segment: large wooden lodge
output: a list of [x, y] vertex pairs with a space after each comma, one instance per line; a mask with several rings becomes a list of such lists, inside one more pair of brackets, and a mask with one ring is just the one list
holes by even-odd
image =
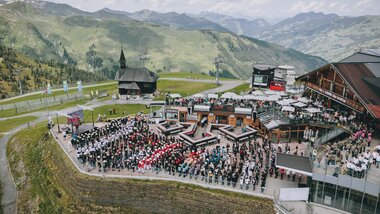
[[320, 100], [329, 108], [348, 109], [360, 113], [356, 115], [367, 121], [376, 121], [378, 124], [380, 120], [380, 51], [369, 49], [364, 51], [356, 53], [336, 63], [331, 63], [317, 69], [297, 78], [297, 81], [301, 81], [305, 83], [306, 89], [305, 93], [311, 97], [316, 97]]

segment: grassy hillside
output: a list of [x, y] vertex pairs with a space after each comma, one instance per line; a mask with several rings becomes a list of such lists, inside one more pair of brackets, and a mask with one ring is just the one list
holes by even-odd
[[7, 150], [7, 156], [10, 162], [10, 167], [18, 189], [17, 211], [21, 213], [121, 213], [223, 213], [253, 213], [275, 213], [272, 201], [235, 193], [217, 190], [211, 190], [192, 185], [183, 184], [174, 182], [156, 181], [147, 181], [128, 179], [105, 179], [87, 176], [79, 173], [46, 130], [45, 123], [33, 130], [24, 130], [18, 133], [10, 140]]
[[298, 73], [303, 73], [319, 67], [326, 62], [322, 59], [309, 56], [293, 50], [261, 41], [237, 36], [230, 33], [221, 33], [210, 31], [201, 31], [179, 30], [164, 26], [160, 26], [133, 20], [102, 19], [80, 14], [73, 16], [63, 16], [52, 15], [36, 6], [22, 2], [14, 3], [0, 6], [0, 24], [5, 44], [12, 45], [17, 49], [29, 55], [46, 59], [56, 59], [61, 60], [66, 50], [66, 57], [74, 60], [81, 69], [98, 72], [112, 78], [118, 67], [118, 59], [120, 52], [120, 45], [123, 45], [129, 66], [142, 66], [137, 57], [143, 53], [147, 53], [151, 59], [145, 63], [148, 68], [157, 72], [168, 72], [175, 69], [185, 72], [207, 73], [215, 68], [213, 62], [216, 57], [221, 57], [224, 62], [220, 67], [237, 77], [248, 78], [251, 74], [251, 63], [287, 64], [294, 65]]

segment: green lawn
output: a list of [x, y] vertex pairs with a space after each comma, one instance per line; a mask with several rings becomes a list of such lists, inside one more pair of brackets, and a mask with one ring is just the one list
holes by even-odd
[[[109, 94], [117, 89], [117, 82], [114, 82], [113, 84], [98, 86], [94, 86], [86, 88], [83, 88], [83, 93], [86, 94], [90, 94], [91, 91], [102, 90], [106, 90], [108, 94]], [[10, 100], [2, 101], [0, 99], [0, 105], [8, 104], [18, 102], [43, 98], [45, 97], [45, 95], [38, 93], [39, 94], [35, 94], [28, 96], [26, 96]], [[61, 91], [53, 91], [51, 95], [46, 95], [49, 97], [66, 94], [65, 93], [63, 90], [59, 90]], [[71, 89], [70, 88], [69, 93], [78, 93], [77, 89]]]
[[[178, 78], [195, 79], [202, 79], [211, 80], [215, 80], [215, 77], [213, 77], [207, 74], [198, 73], [180, 72], [173, 72], [171, 73], [159, 73], [160, 78]], [[227, 78], [220, 78], [220, 80], [233, 80], [235, 79]]]
[[249, 85], [251, 84], [246, 83], [248, 84], [243, 84], [238, 86], [234, 88], [223, 92], [224, 93], [229, 92], [233, 92], [237, 94], [240, 94], [240, 92], [246, 92], [250, 90]]
[[23, 124], [25, 124], [29, 122], [33, 121], [37, 119], [37, 117], [31, 116], [25, 116], [27, 117], [23, 117], [17, 118], [4, 120], [0, 121], [0, 133], [7, 132]]
[[178, 81], [164, 80], [159, 80], [157, 84], [158, 84], [157, 89], [160, 93], [160, 95], [154, 99], [159, 100], [164, 100], [165, 94], [169, 92], [172, 93], [178, 93], [185, 97], [194, 94], [207, 90], [217, 87], [216, 84], [211, 83], [195, 82]]

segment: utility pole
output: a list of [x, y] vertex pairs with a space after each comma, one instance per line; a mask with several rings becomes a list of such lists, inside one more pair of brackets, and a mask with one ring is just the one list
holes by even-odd
[[220, 57], [216, 57], [218, 58], [215, 58], [215, 62], [214, 63], [216, 67], [217, 71], [216, 69], [216, 76], [215, 74], [216, 78], [216, 83], [217, 85], [221, 84], [219, 82], [219, 73], [220, 63], [221, 63], [223, 62], [221, 58]]

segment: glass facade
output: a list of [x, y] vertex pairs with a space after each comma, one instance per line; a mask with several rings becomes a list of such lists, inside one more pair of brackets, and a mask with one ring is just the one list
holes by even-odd
[[312, 184], [310, 193], [311, 195], [310, 201], [316, 203], [321, 204], [352, 213], [356, 214], [380, 214], [379, 203], [379, 196], [374, 196], [354, 189], [328, 183], [322, 181], [318, 181], [314, 180]]

